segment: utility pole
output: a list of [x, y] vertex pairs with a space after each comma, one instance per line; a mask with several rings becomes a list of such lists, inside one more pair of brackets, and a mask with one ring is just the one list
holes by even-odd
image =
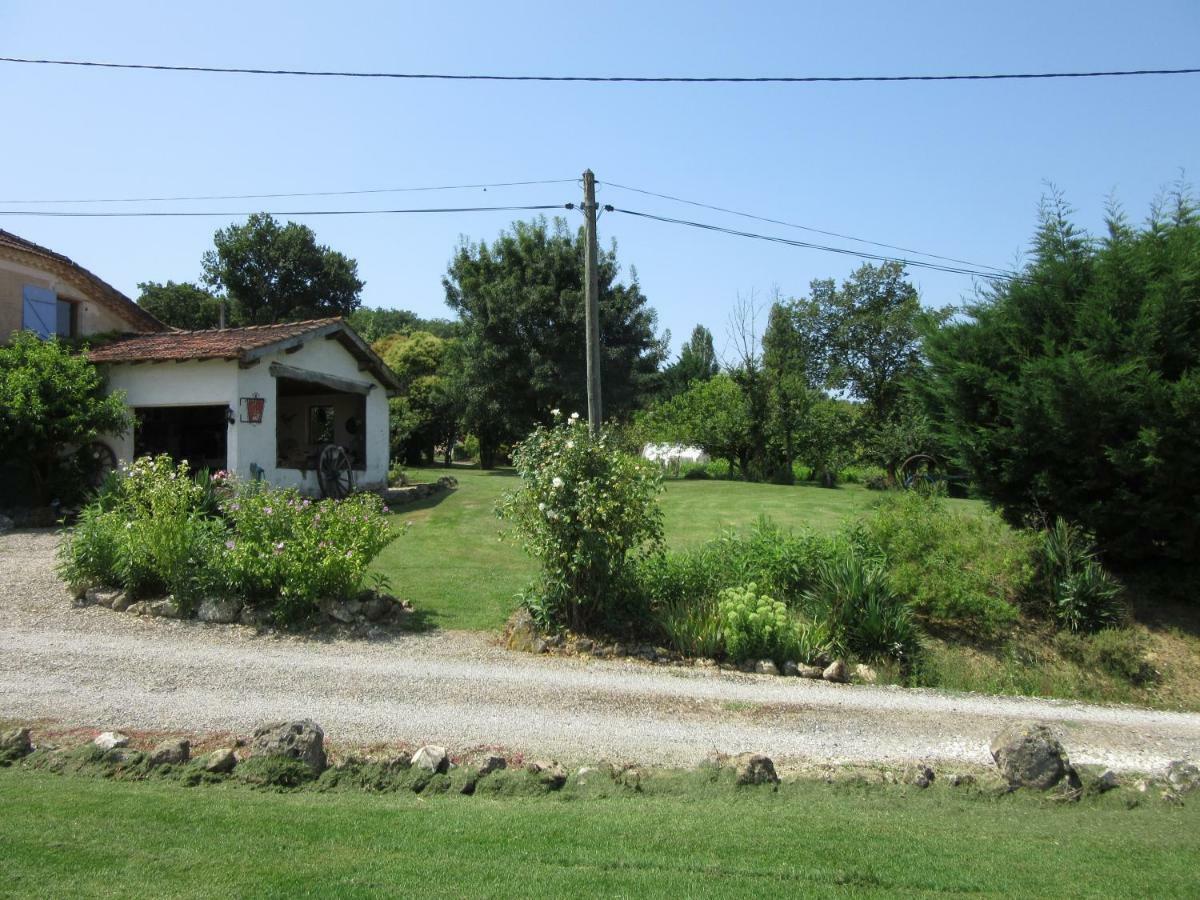
[[597, 228], [597, 207], [595, 197], [595, 181], [593, 172], [589, 169], [583, 173], [584, 195], [583, 211], [585, 216], [585, 272], [586, 360], [588, 415], [589, 426], [593, 434], [599, 433], [602, 417], [600, 365], [600, 336], [598, 302], [599, 286]]

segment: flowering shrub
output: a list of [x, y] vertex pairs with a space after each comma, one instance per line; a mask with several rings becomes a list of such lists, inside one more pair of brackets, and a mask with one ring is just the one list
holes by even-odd
[[520, 489], [504, 496], [497, 511], [501, 517], [512, 523], [517, 536], [542, 567], [538, 586], [525, 594], [525, 603], [544, 626], [568, 625], [576, 630], [611, 623], [624, 592], [627, 564], [640, 553], [657, 552], [662, 542], [662, 517], [656, 499], [662, 485], [657, 469], [618, 449], [605, 430], [595, 437], [575, 413], [564, 419], [556, 409], [554, 425], [535, 429], [514, 451], [513, 459], [523, 482]]
[[220, 507], [230, 527], [220, 562], [228, 589], [251, 603], [267, 603], [281, 621], [299, 621], [315, 610], [321, 599], [347, 599], [361, 587], [369, 563], [395, 536], [384, 517], [386, 509], [374, 494], [358, 494], [341, 501], [331, 500], [313, 501], [292, 490], [272, 489], [258, 482], [242, 486]]
[[386, 510], [378, 496], [363, 493], [344, 500], [311, 501], [294, 490], [275, 489], [261, 483], [240, 483], [228, 473], [190, 477], [186, 462], [177, 465], [166, 456], [139, 459], [121, 471], [82, 512], [74, 532], [65, 539], [60, 554], [60, 573], [74, 587], [98, 583], [122, 588], [136, 597], [171, 593], [185, 612], [204, 596], [228, 596], [269, 608], [280, 623], [300, 621], [313, 615], [321, 599], [346, 600], [361, 588], [369, 563], [396, 536], [384, 517]]
[[173, 594], [184, 609], [217, 586], [214, 567], [222, 533], [221, 523], [205, 515], [204, 502], [209, 490], [201, 479], [192, 479], [184, 462], [176, 466], [166, 455], [155, 458], [143, 458], [122, 469], [119, 477], [110, 480], [95, 502], [83, 511], [74, 535], [63, 544], [63, 576], [72, 584], [95, 582], [122, 587], [134, 595]]
[[752, 659], [770, 659], [781, 663], [796, 643], [796, 629], [795, 622], [786, 605], [766, 595], [759, 595], [757, 585], [752, 582], [743, 587], [724, 589], [718, 596], [717, 608], [727, 655], [737, 661]]

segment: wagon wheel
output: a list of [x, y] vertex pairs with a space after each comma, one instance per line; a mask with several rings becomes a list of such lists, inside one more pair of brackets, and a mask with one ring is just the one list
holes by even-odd
[[334, 499], [342, 499], [349, 495], [353, 489], [353, 476], [350, 458], [344, 449], [338, 445], [330, 444], [322, 448], [317, 462], [317, 473], [322, 495]]
[[935, 480], [933, 473], [938, 464], [936, 459], [928, 454], [918, 453], [905, 460], [899, 468], [900, 483], [906, 488], [915, 488], [927, 484], [932, 484]]
[[117, 456], [111, 447], [102, 441], [92, 441], [82, 448], [89, 465], [88, 472], [90, 486], [94, 489], [100, 488], [109, 474], [118, 468]]

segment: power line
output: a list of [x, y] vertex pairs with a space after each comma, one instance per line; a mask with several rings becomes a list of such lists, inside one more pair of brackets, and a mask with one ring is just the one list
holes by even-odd
[[579, 178], [568, 178], [469, 184], [325, 191], [266, 193], [255, 194], [176, 196], [125, 198], [51, 199], [2, 199], [0, 203], [15, 204], [75, 204], [161, 202], [288, 198], [342, 196], [412, 192], [427, 192], [449, 190], [479, 189], [571, 183], [577, 182]]
[[935, 254], [895, 245], [875, 241], [749, 213], [634, 187], [627, 186], [611, 182], [598, 182], [606, 186], [706, 209], [716, 211], [754, 220], [852, 241], [879, 247], [965, 265], [976, 268], [987, 269], [1007, 275], [1013, 274], [1010, 270], [962, 259]]
[[686, 226], [719, 233], [776, 243], [799, 248], [811, 249], [885, 262], [896, 262], [903, 265], [956, 274], [964, 274], [991, 280], [1024, 280], [1023, 276], [1015, 273], [1005, 274], [882, 255], [844, 248], [823, 245], [787, 238], [743, 231], [726, 227], [609, 206], [604, 206], [607, 211], [621, 213], [665, 223]]
[[[457, 213], [504, 211], [539, 211], [572, 208], [569, 204], [539, 205], [482, 206], [474, 207], [343, 210], [306, 210], [266, 212], [267, 215], [283, 217], [292, 216], [338, 216]], [[0, 210], [0, 216], [53, 217], [70, 218], [128, 218], [151, 217], [239, 217], [251, 215], [259, 211], [113, 211], [93, 212], [47, 210]]]
[[463, 81], [629, 83], [849, 83], [969, 81], [1063, 79], [1165, 75], [1186, 75], [1200, 73], [1200, 68], [1150, 69], [968, 74], [820, 76], [690, 76], [507, 75], [280, 69], [106, 62], [101, 61], [0, 57], [0, 62], [21, 64], [196, 73], [379, 79]]

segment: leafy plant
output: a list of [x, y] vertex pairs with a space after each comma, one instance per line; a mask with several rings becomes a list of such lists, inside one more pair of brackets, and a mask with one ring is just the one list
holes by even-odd
[[805, 604], [809, 612], [828, 623], [832, 644], [866, 658], [889, 658], [903, 661], [912, 659], [919, 651], [919, 632], [908, 604], [890, 585], [885, 570], [878, 562], [864, 558], [850, 549], [845, 549], [820, 565], [816, 585], [805, 594]]
[[1011, 529], [993, 513], [966, 514], [954, 511], [944, 498], [935, 493], [906, 491], [886, 494], [872, 514], [858, 527], [854, 539], [862, 552], [873, 552], [885, 561], [890, 585], [921, 615], [934, 624], [991, 640], [1016, 623], [1019, 603], [1034, 577], [1032, 554], [1035, 543], [1034, 536]]
[[547, 626], [568, 625], [576, 631], [603, 625], [611, 626], [627, 600], [628, 568], [632, 558], [661, 550], [663, 517], [656, 500], [662, 481], [655, 468], [611, 445], [606, 430], [594, 436], [575, 413], [565, 418], [555, 410], [555, 425], [535, 429], [514, 451], [514, 461], [522, 480], [521, 488], [504, 496], [496, 512], [514, 526], [515, 533], [542, 568], [537, 590], [527, 596], [531, 612]]
[[1105, 628], [1088, 635], [1069, 633], [1062, 633], [1056, 636], [1056, 645], [1063, 655], [1083, 665], [1104, 671], [1135, 685], [1143, 685], [1156, 681], [1159, 675], [1148, 657], [1149, 643], [1144, 634], [1129, 628]]
[[64, 501], [83, 493], [85, 485], [75, 457], [66, 452], [96, 439], [103, 433], [124, 435], [131, 422], [121, 393], [106, 394], [102, 376], [83, 354], [73, 353], [55, 338], [43, 340], [27, 330], [14, 333], [8, 343], [0, 351], [0, 458], [21, 466], [34, 503], [45, 506], [52, 498], [51, 489], [65, 490]]
[[81, 511], [79, 522], [60, 549], [60, 573], [75, 588], [97, 583], [121, 587], [135, 597], [171, 593], [185, 612], [202, 597], [227, 595], [270, 607], [279, 622], [301, 621], [312, 616], [322, 600], [346, 599], [361, 589], [369, 562], [396, 536], [384, 518], [383, 504], [375, 495], [361, 494], [342, 501], [312, 501], [291, 490], [274, 489], [260, 482], [240, 484], [226, 473], [190, 475], [186, 462], [175, 463], [165, 456], [139, 459], [105, 482], [95, 500]]
[[727, 588], [718, 595], [717, 610], [727, 656], [738, 661], [753, 659], [772, 659], [780, 663], [794, 641], [793, 619], [785, 604], [764, 594], [759, 595], [757, 584], [749, 583], [743, 587]]
[[1041, 584], [1048, 594], [1050, 615], [1062, 627], [1073, 632], [1091, 632], [1120, 624], [1128, 614], [1121, 598], [1121, 586], [1099, 563], [1092, 538], [1086, 532], [1059, 517], [1042, 534]]
[[688, 656], [713, 658], [720, 655], [724, 649], [724, 641], [716, 599], [710, 597], [673, 597], [657, 610], [657, 621], [665, 634], [668, 644], [674, 649]]

